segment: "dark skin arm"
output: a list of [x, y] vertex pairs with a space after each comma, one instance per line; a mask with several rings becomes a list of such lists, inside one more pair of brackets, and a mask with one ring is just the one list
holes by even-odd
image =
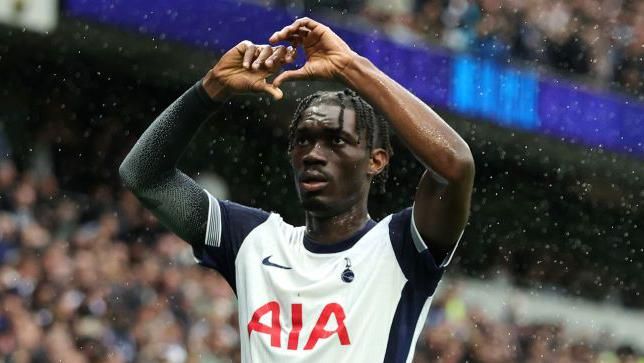
[[[367, 59], [357, 54], [338, 36], [329, 27], [307, 18], [302, 18], [272, 35], [269, 40], [272, 44], [285, 40], [296, 46], [301, 45], [306, 53], [307, 61], [304, 66], [296, 70], [283, 72], [274, 80], [273, 85], [278, 88], [284, 81], [311, 78], [338, 80], [353, 89], [386, 116], [405, 145], [427, 169], [420, 181], [415, 196], [414, 218], [420, 233], [434, 256], [441, 259], [454, 247], [468, 219], [474, 174], [474, 161], [468, 145], [442, 118], [427, 105], [376, 67]], [[373, 150], [375, 156], [383, 150]]]

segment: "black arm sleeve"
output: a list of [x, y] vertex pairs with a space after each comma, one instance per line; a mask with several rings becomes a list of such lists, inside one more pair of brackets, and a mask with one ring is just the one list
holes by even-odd
[[209, 97], [199, 81], [162, 112], [143, 134], [121, 164], [119, 173], [124, 184], [138, 197], [142, 204], [153, 212], [166, 227], [191, 244], [203, 242], [206, 233], [209, 203], [207, 195], [195, 181], [176, 168], [178, 160], [201, 125], [216, 109], [218, 104]]

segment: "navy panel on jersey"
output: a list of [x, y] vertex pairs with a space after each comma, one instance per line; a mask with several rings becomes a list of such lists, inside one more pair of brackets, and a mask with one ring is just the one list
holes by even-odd
[[[412, 208], [407, 208], [393, 215], [389, 225], [390, 240], [398, 263], [408, 281], [402, 291], [391, 326], [384, 361], [386, 363], [393, 363], [406, 362], [409, 354], [413, 351], [412, 343], [414, 338], [414, 332], [424, 305], [433, 294], [444, 271], [444, 267], [439, 265], [426, 247], [420, 251], [412, 235], [411, 220], [413, 212]], [[421, 237], [415, 236], [417, 240]]]
[[412, 354], [414, 347], [411, 347], [414, 331], [423, 307], [429, 296], [422, 292], [416, 289], [408, 282], [404, 287], [401, 293], [401, 298], [398, 304], [390, 330], [385, 357], [383, 363], [399, 363], [406, 362], [410, 353]]
[[413, 287], [423, 293], [428, 297], [434, 293], [435, 289], [443, 274], [444, 268], [438, 265], [428, 249], [419, 252], [414, 242], [411, 232], [411, 228], [412, 208], [406, 208], [392, 216], [389, 227], [390, 239], [398, 262], [402, 271]]
[[200, 264], [215, 269], [221, 273], [236, 293], [235, 268], [235, 260], [240, 247], [250, 232], [258, 226], [266, 221], [270, 214], [262, 210], [248, 207], [229, 201], [218, 201], [209, 194], [210, 205], [208, 226], [204, 245], [193, 245], [194, 254]]

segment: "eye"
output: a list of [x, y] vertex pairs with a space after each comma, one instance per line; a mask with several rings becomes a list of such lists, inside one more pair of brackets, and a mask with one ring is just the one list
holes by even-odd
[[346, 143], [344, 139], [343, 138], [339, 136], [335, 136], [334, 138], [333, 136], [332, 143], [335, 145], [344, 145]]
[[309, 143], [309, 139], [307, 137], [301, 136], [297, 136], [295, 139], [295, 144], [299, 146], [303, 146], [308, 144]]

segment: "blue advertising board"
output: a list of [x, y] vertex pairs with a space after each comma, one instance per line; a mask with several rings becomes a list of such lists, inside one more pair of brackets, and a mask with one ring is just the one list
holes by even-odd
[[502, 125], [531, 130], [537, 130], [540, 125], [538, 111], [538, 80], [536, 74], [502, 67], [491, 61], [481, 61], [468, 56], [455, 56], [452, 60], [453, 65], [451, 91], [451, 107], [459, 112], [495, 121]]
[[[644, 157], [644, 103], [617, 94], [588, 90], [577, 84], [498, 64], [488, 60], [474, 58], [468, 55], [454, 55], [438, 48], [397, 44], [376, 32], [366, 33], [337, 26], [332, 26], [349, 45], [430, 105], [443, 107], [462, 114], [473, 116], [504, 126], [553, 136], [568, 141]], [[227, 0], [212, 1], [190, 0], [179, 1], [163, 0], [66, 0], [64, 8], [67, 15], [110, 24], [160, 38], [175, 40], [221, 52], [227, 50], [244, 38], [263, 44], [271, 34], [293, 20], [295, 16], [283, 9], [266, 7], [251, 3]]]

